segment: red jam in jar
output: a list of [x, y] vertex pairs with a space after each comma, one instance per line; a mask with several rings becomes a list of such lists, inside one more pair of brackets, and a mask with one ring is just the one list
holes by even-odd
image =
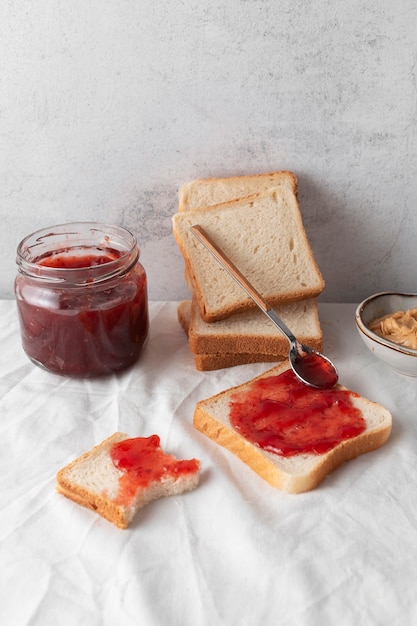
[[298, 454], [322, 454], [332, 449], [343, 441], [357, 436], [365, 430], [365, 421], [359, 409], [351, 401], [358, 395], [348, 389], [338, 388], [326, 390], [312, 388], [301, 382], [290, 369], [281, 374], [258, 379], [246, 390], [236, 392], [230, 402], [229, 413], [230, 421], [236, 431], [252, 443], [265, 450], [284, 457], [289, 457]]
[[84, 222], [56, 226], [33, 233], [20, 242], [17, 251], [18, 274], [15, 281], [15, 293], [20, 323], [23, 348], [33, 362], [54, 373], [77, 377], [94, 377], [122, 370], [136, 362], [148, 337], [149, 326], [146, 273], [139, 260], [139, 250], [135, 237], [128, 231], [120, 227], [96, 223]]

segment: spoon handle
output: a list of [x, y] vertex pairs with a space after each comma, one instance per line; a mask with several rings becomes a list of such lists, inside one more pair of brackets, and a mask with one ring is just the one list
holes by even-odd
[[196, 224], [190, 227], [191, 231], [224, 268], [240, 285], [257, 305], [281, 331], [288, 339], [291, 343], [296, 340], [295, 336], [255, 288], [239, 270], [227, 256], [224, 252], [220, 250], [214, 242], [201, 226]]

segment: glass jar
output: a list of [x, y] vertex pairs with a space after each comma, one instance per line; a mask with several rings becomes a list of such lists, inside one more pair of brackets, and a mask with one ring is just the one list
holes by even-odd
[[79, 377], [93, 377], [122, 370], [137, 360], [147, 339], [149, 327], [146, 272], [139, 261], [139, 248], [133, 234], [118, 226], [89, 222], [80, 222], [60, 225], [40, 230], [24, 238], [17, 248], [18, 274], [15, 281], [15, 292], [20, 324], [23, 348], [30, 359], [36, 364], [56, 374]]

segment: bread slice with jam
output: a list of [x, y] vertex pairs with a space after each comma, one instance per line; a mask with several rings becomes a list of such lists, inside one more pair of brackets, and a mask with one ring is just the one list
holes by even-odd
[[287, 360], [244, 384], [226, 390], [197, 403], [194, 415], [194, 426], [203, 434], [228, 450], [246, 464], [272, 486], [288, 493], [299, 493], [313, 489], [330, 473], [343, 463], [382, 446], [388, 439], [391, 433], [392, 419], [390, 412], [382, 406], [363, 397], [339, 384], [332, 390], [316, 390], [298, 381]]
[[160, 446], [160, 441], [158, 435], [142, 438], [130, 438], [126, 433], [116, 432], [62, 469], [57, 474], [57, 491], [77, 503], [94, 511], [120, 528], [126, 529], [139, 509], [143, 507], [151, 501], [164, 496], [178, 495], [196, 488], [199, 481], [200, 463], [197, 459], [179, 460], [172, 455], [166, 454]]

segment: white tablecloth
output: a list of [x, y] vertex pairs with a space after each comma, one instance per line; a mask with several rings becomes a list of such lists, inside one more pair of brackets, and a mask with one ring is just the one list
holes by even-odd
[[[288, 496], [270, 487], [229, 452], [211, 442], [191, 426], [196, 402], [265, 370], [271, 365], [257, 364], [204, 373], [195, 370], [185, 336], [176, 319], [176, 302], [150, 302], [151, 336], [142, 358], [133, 369], [111, 379], [78, 381], [50, 375], [30, 363], [21, 348], [14, 301], [0, 301], [0, 624], [5, 626], [130, 625], [158, 626], [285, 625], [417, 625], [417, 380], [401, 376], [375, 360], [361, 342], [354, 324], [354, 305], [321, 304], [320, 312], [327, 354], [337, 362], [342, 383], [391, 410], [394, 422], [391, 439], [384, 447], [341, 466], [312, 492]], [[153, 502], [139, 513], [129, 530], [121, 530], [55, 492], [55, 471], [118, 429], [132, 436], [160, 435], [164, 449], [182, 458], [197, 457], [202, 461], [202, 482], [194, 492]]]

